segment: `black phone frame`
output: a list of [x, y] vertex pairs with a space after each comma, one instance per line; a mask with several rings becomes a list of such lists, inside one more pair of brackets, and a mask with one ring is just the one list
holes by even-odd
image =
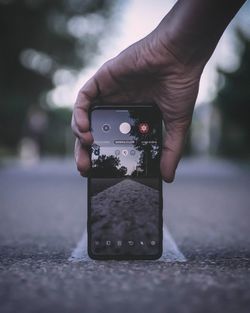
[[[90, 189], [91, 183], [90, 185], [91, 178], [89, 174], [87, 177], [87, 221], [87, 237], [88, 235], [87, 244], [87, 251], [90, 258], [96, 260], [155, 260], [159, 259], [162, 255], [163, 247], [163, 203], [162, 182], [162, 178], [160, 172], [158, 177], [160, 189], [159, 191], [160, 195], [159, 212], [159, 228], [160, 232], [159, 239], [159, 253], [150, 255], [123, 255], [125, 254], [119, 255], [97, 255], [91, 252], [91, 236], [90, 225], [91, 203], [91, 199], [90, 195], [91, 195]], [[90, 128], [91, 130], [91, 115], [93, 111], [98, 109], [103, 110], [112, 110], [116, 109], [123, 110], [128, 110], [131, 108], [154, 108], [161, 117], [160, 111], [156, 104], [146, 104], [114, 105], [96, 104], [91, 106], [89, 110], [89, 114]], [[161, 131], [159, 140], [160, 144], [160, 154], [162, 149], [162, 133]], [[89, 156], [91, 161], [91, 147], [89, 150]]]

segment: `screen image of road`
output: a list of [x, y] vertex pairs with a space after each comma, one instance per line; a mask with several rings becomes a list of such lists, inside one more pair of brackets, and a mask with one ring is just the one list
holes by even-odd
[[142, 109], [138, 108], [127, 110], [118, 110], [110, 109], [93, 111], [91, 117], [91, 126], [94, 139], [91, 156], [91, 177], [89, 181], [89, 230], [91, 253], [98, 256], [130, 256], [157, 255], [161, 250], [161, 181], [159, 173], [159, 165], [161, 142], [161, 120], [159, 115], [152, 111], [151, 107]]

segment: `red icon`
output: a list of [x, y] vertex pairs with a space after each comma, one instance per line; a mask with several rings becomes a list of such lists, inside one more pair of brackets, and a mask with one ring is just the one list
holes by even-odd
[[142, 134], [147, 134], [149, 131], [149, 127], [148, 123], [144, 122], [145, 123], [140, 123], [139, 126], [139, 132]]

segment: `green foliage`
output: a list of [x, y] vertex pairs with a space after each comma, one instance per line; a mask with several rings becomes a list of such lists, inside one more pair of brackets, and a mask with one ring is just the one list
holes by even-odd
[[221, 141], [219, 147], [219, 152], [224, 155], [245, 157], [250, 156], [250, 77], [250, 40], [239, 30], [237, 34], [243, 46], [243, 52], [241, 56], [241, 62], [239, 67], [235, 72], [230, 73], [219, 70], [221, 77], [224, 81], [223, 86], [214, 102], [216, 107], [219, 109], [222, 119], [222, 128]]

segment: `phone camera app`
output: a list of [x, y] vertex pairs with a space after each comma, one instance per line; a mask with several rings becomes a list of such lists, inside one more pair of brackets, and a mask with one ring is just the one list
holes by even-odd
[[104, 124], [102, 127], [102, 131], [105, 132], [111, 131], [110, 130], [111, 128], [109, 124]]
[[149, 131], [149, 124], [145, 122], [144, 123], [140, 123], [139, 126], [139, 132], [142, 134], [147, 134]]
[[95, 156], [99, 156], [100, 154], [100, 147], [98, 145], [94, 144], [93, 143], [92, 148], [93, 153]]
[[126, 157], [128, 154], [128, 150], [127, 149], [123, 149], [122, 151], [122, 155]]
[[131, 129], [131, 125], [129, 124], [130, 123], [124, 122], [120, 124], [119, 129], [122, 134], [127, 134], [129, 133]]

